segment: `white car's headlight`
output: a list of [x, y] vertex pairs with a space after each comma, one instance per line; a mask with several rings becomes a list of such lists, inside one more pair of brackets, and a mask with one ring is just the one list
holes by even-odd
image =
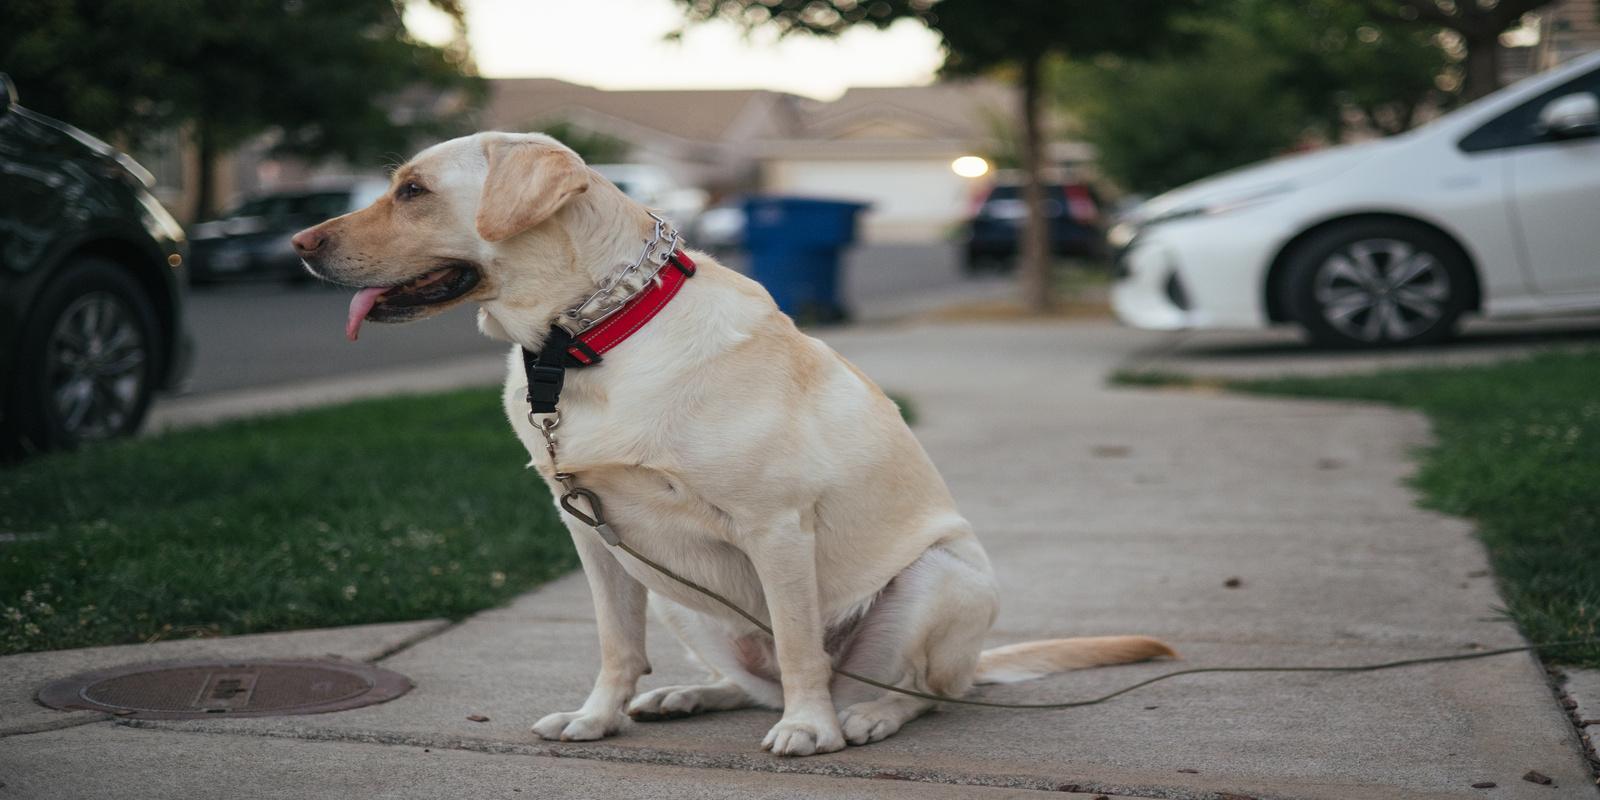
[[1119, 250], [1128, 246], [1139, 233], [1141, 225], [1127, 220], [1114, 225], [1108, 230], [1106, 235], [1107, 243], [1113, 248]]
[[1107, 243], [1116, 250], [1122, 250], [1131, 246], [1140, 235], [1151, 227], [1176, 220], [1220, 215], [1234, 212], [1266, 203], [1285, 195], [1297, 188], [1293, 184], [1283, 183], [1259, 187], [1198, 202], [1178, 206], [1141, 219], [1137, 211], [1128, 219], [1113, 226], [1107, 233]]
[[1260, 205], [1280, 197], [1292, 191], [1295, 187], [1291, 184], [1276, 184], [1209, 199], [1202, 202], [1178, 207], [1144, 221], [1142, 228], [1179, 219], [1225, 214]]

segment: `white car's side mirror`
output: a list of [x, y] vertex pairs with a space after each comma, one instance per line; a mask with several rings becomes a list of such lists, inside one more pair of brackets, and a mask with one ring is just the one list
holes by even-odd
[[1600, 135], [1600, 99], [1590, 92], [1576, 92], [1553, 99], [1540, 110], [1537, 126], [1540, 132], [1551, 138], [1562, 139]]

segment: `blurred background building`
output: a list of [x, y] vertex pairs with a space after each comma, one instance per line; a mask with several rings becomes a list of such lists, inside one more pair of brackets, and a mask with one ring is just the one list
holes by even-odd
[[1541, 14], [1540, 35], [1535, 64], [1537, 70], [1548, 69], [1573, 58], [1600, 48], [1600, 3], [1595, 0], [1560, 0]]
[[[925, 86], [851, 88], [832, 102], [772, 90], [605, 90], [549, 78], [489, 79], [489, 97], [477, 120], [480, 129], [556, 131], [559, 137], [606, 141], [602, 161], [647, 165], [661, 169], [675, 185], [701, 190], [711, 203], [746, 192], [775, 192], [848, 198], [872, 204], [863, 232], [869, 241], [931, 240], [969, 213], [978, 188], [973, 178], [956, 174], [950, 165], [958, 157], [988, 154], [1001, 147], [1006, 123], [1016, 115], [1017, 93], [1012, 86], [986, 79], [943, 82]], [[273, 140], [265, 137], [227, 156], [219, 170], [219, 197], [236, 197], [278, 188], [295, 188], [382, 174], [381, 166], [354, 166], [336, 161], [317, 164], [272, 155]], [[193, 218], [193, 193], [184, 178], [194, 174], [193, 158], [175, 134], [141, 156], [161, 182], [157, 194], [186, 219]], [[1048, 151], [1057, 166], [1074, 166], [1092, 160], [1092, 147], [1058, 136]], [[406, 98], [398, 113], [421, 114], [449, 105], [449, 98], [438, 94]], [[410, 155], [396, 153], [394, 164]]]
[[1504, 37], [1512, 41], [1502, 43], [1501, 68], [1503, 83], [1510, 84], [1600, 48], [1600, 3], [1595, 0], [1558, 0], [1536, 14], [1530, 31], [1532, 42], [1518, 42], [1515, 37]]

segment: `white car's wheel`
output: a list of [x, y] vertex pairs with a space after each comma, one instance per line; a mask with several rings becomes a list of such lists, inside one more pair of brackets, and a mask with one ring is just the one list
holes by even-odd
[[1471, 286], [1471, 270], [1452, 241], [1427, 228], [1398, 221], [1376, 220], [1354, 222], [1319, 232], [1298, 246], [1289, 258], [1287, 275], [1282, 284], [1286, 309], [1314, 340], [1321, 343], [1351, 347], [1400, 346], [1438, 341], [1452, 335], [1460, 315], [1466, 310]]

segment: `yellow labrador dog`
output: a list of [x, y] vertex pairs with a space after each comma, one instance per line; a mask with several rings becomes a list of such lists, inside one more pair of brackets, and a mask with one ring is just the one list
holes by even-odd
[[[959, 698], [975, 683], [1020, 681], [1062, 670], [1173, 655], [1165, 643], [1137, 636], [1066, 639], [981, 649], [998, 607], [989, 560], [936, 470], [889, 400], [873, 382], [825, 344], [800, 332], [758, 284], [694, 252], [699, 271], [662, 310], [593, 368], [569, 370], [561, 400], [560, 467], [602, 498], [612, 527], [638, 552], [769, 621], [773, 635], [603, 542], [592, 527], [564, 514], [592, 590], [602, 661], [593, 690], [579, 710], [545, 715], [531, 729], [546, 739], [593, 740], [618, 732], [626, 722], [756, 706], [783, 709], [761, 746], [776, 755], [801, 756], [882, 740], [935, 704], [833, 675], [836, 667], [923, 692]], [[463, 302], [477, 302], [479, 327], [485, 335], [537, 352], [559, 317], [595, 294], [655, 236], [655, 219], [556, 140], [540, 134], [481, 133], [432, 146], [396, 172], [390, 193], [369, 207], [304, 230], [293, 241], [313, 274], [360, 290], [352, 300], [347, 332], [354, 339], [363, 320], [394, 322], [421, 319]], [[650, 670], [645, 648], [646, 602], [709, 672], [707, 682], [636, 693], [637, 680]], [[514, 347], [505, 388], [507, 416], [551, 490], [562, 495], [543, 438], [521, 404], [526, 382]]]

